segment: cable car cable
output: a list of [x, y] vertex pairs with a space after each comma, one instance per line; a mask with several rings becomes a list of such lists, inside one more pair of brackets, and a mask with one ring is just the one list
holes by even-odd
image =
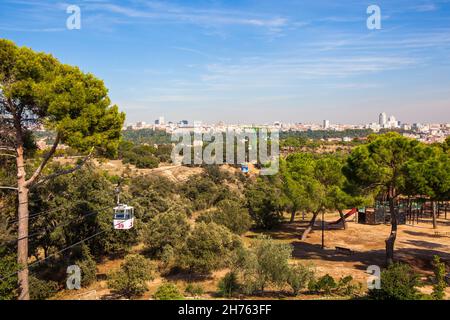
[[79, 241], [68, 246], [56, 252], [51, 254], [48, 256], [44, 258], [27, 265], [27, 267], [18, 270], [6, 276], [0, 277], [0, 281], [3, 281], [13, 276], [19, 272], [33, 267], [63, 252], [67, 251], [67, 250], [85, 242], [92, 239], [97, 236], [110, 230], [103, 230], [92, 235]]
[[[101, 208], [96, 211], [93, 211], [84, 215], [75, 217], [71, 219], [68, 220], [70, 221], [65, 221], [62, 223], [56, 224], [50, 232], [56, 231], [55, 230], [59, 227], [63, 227], [68, 225], [73, 221], [80, 219], [83, 219], [87, 217], [96, 215], [100, 213], [100, 212], [104, 210], [114, 208], [110, 206], [107, 207]], [[20, 238], [6, 241], [1, 244], [6, 244], [10, 243], [19, 242], [20, 240], [33, 238], [34, 237], [43, 234], [47, 231], [46, 229], [42, 228], [41, 231], [36, 232], [27, 236]]]

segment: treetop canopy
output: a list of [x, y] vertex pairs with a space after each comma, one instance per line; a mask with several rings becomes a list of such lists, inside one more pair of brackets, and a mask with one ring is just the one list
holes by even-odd
[[19, 47], [9, 40], [0, 39], [0, 113], [9, 117], [13, 121], [8, 125], [13, 126], [18, 123], [25, 129], [33, 125], [38, 125], [42, 124], [48, 129], [56, 132], [60, 141], [72, 147], [84, 151], [92, 147], [97, 147], [109, 152], [117, 150], [121, 130], [125, 117], [124, 113], [119, 112], [118, 107], [111, 104], [108, 93], [103, 81], [88, 73], [84, 73], [77, 67], [61, 63], [50, 54], [38, 53], [26, 47]]

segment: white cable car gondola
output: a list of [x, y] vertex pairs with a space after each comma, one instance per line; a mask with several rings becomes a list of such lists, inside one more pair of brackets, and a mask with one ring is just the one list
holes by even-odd
[[121, 190], [120, 185], [120, 181], [118, 185], [115, 189], [115, 191], [117, 198], [117, 205], [114, 209], [113, 225], [114, 229], [119, 230], [128, 230], [134, 227], [134, 207], [124, 204], [120, 204], [120, 192]]
[[114, 214], [113, 223], [114, 229], [119, 230], [127, 230], [133, 228], [134, 224], [134, 207], [122, 204], [120, 204], [114, 208]]

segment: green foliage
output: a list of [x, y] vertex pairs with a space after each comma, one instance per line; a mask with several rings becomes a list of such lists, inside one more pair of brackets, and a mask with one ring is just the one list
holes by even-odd
[[191, 211], [190, 202], [185, 198], [179, 196], [179, 186], [166, 178], [152, 175], [140, 175], [142, 176], [133, 177], [129, 179], [130, 204], [135, 207], [137, 215], [146, 225], [150, 220], [158, 215], [174, 211], [183, 212], [190, 216]]
[[349, 275], [341, 277], [337, 282], [329, 273], [317, 279], [313, 279], [309, 282], [308, 287], [310, 291], [327, 295], [350, 296], [356, 295], [360, 293], [362, 289], [361, 283], [353, 281], [353, 277]]
[[81, 270], [81, 284], [84, 288], [88, 286], [96, 281], [97, 266], [88, 246], [83, 244], [81, 248], [81, 255], [79, 259], [74, 262]]
[[289, 267], [289, 270], [287, 278], [287, 282], [292, 289], [294, 295], [298, 295], [302, 289], [307, 288], [309, 283], [314, 281], [315, 277], [315, 273], [313, 269], [309, 266], [305, 266], [300, 264], [296, 264]]
[[161, 261], [163, 265], [163, 268], [170, 270], [176, 263], [175, 261], [176, 257], [174, 248], [170, 245], [165, 245], [162, 249], [160, 256]]
[[[305, 141], [308, 139], [318, 140], [322, 139], [351, 137], [352, 138], [361, 138], [365, 137], [374, 132], [370, 129], [361, 130], [359, 129], [347, 129], [343, 131], [320, 130], [296, 131], [281, 132], [280, 135], [281, 145], [294, 146], [298, 146], [295, 144], [290, 144], [289, 141], [295, 141], [291, 139], [298, 139], [300, 146], [305, 144]], [[286, 140], [286, 142], [283, 141]]]
[[183, 245], [190, 228], [185, 214], [180, 212], [168, 212], [166, 213], [160, 213], [149, 222], [145, 228], [143, 237], [145, 243], [149, 249], [157, 254], [160, 254], [162, 249], [168, 246], [176, 250], [180, 249]]
[[134, 145], [128, 141], [122, 141], [119, 147], [119, 158], [122, 159], [125, 164], [129, 163], [134, 165], [138, 168], [154, 168], [158, 167], [159, 163], [159, 159], [155, 156], [157, 149], [151, 146], [145, 145]]
[[108, 287], [129, 298], [141, 295], [148, 290], [146, 282], [147, 281], [153, 280], [153, 271], [151, 266], [147, 260], [141, 255], [127, 255], [119, 270], [111, 273], [108, 278]]
[[170, 163], [171, 162], [172, 144], [161, 144], [163, 145], [158, 145], [154, 155], [158, 158], [160, 162]]
[[[0, 44], [0, 68], [1, 96], [10, 98], [15, 104], [20, 105], [21, 115], [27, 114], [27, 118], [36, 118], [49, 129], [58, 133], [62, 143], [83, 151], [96, 147], [105, 152], [114, 153], [117, 148], [125, 115], [119, 112], [117, 106], [110, 106], [110, 100], [103, 82], [92, 75], [83, 73], [79, 68], [63, 64], [52, 56], [44, 53], [37, 53], [28, 48], [16, 46], [13, 42], [1, 39]], [[19, 108], [1, 109], [8, 115]]]
[[221, 169], [220, 166], [216, 165], [206, 165], [205, 167], [204, 165], [205, 173], [214, 183], [219, 184], [226, 180], [230, 179], [230, 174], [226, 171]]
[[234, 268], [239, 272], [242, 279], [242, 284], [244, 293], [251, 294], [257, 291], [263, 291], [267, 285], [272, 285], [282, 287], [286, 284], [289, 274], [290, 268], [288, 262], [291, 256], [292, 248], [290, 245], [277, 243], [267, 236], [260, 236], [252, 245], [249, 249], [242, 248], [237, 251], [234, 263]]
[[360, 293], [362, 290], [362, 286], [360, 282], [354, 282], [352, 276], [348, 275], [340, 278], [337, 284], [337, 287], [335, 293], [341, 296], [353, 296]]
[[250, 229], [252, 221], [247, 209], [245, 208], [238, 202], [230, 200], [223, 200], [217, 204], [217, 209], [211, 212], [204, 213], [196, 220], [199, 222], [203, 221], [206, 222], [214, 222], [217, 224], [222, 225], [226, 227], [236, 234], [240, 235], [244, 233]]
[[204, 292], [203, 288], [201, 285], [197, 284], [190, 283], [186, 286], [185, 291], [186, 293], [191, 295], [195, 297], [201, 296]]
[[34, 276], [29, 276], [29, 292], [31, 300], [44, 300], [48, 299], [54, 295], [58, 291], [59, 287], [58, 283], [54, 281], [47, 280], [43, 280], [39, 279]]
[[442, 300], [445, 296], [445, 289], [447, 286], [447, 284], [445, 280], [446, 270], [445, 263], [441, 262], [440, 257], [436, 255], [433, 258], [434, 276], [433, 291], [431, 295], [433, 299], [438, 300]]
[[17, 296], [17, 276], [15, 273], [19, 268], [17, 261], [16, 255], [11, 253], [4, 247], [0, 247], [0, 274], [3, 276], [10, 275], [14, 275], [5, 278], [0, 281], [0, 300], [14, 300]]
[[171, 144], [171, 135], [165, 131], [161, 130], [145, 129], [140, 130], [127, 130], [123, 131], [123, 138], [125, 141], [129, 141], [137, 144], [142, 143], [146, 143], [150, 145], [159, 144], [157, 145], [164, 144]]
[[[60, 176], [35, 189], [30, 200], [30, 214], [35, 214], [44, 211], [55, 211], [43, 216], [39, 216], [31, 222], [31, 229], [41, 232], [30, 240], [30, 252], [36, 252], [43, 247], [45, 255], [56, 249], [61, 249], [101, 231], [105, 231], [101, 237], [95, 237], [87, 243], [92, 254], [96, 256], [128, 249], [132, 245], [137, 243], [138, 237], [139, 223], [131, 230], [124, 232], [112, 229], [112, 211], [111, 207], [114, 202], [114, 186], [102, 173], [88, 165], [84, 168], [70, 175]], [[50, 172], [61, 169], [57, 166], [48, 168]], [[141, 214], [137, 210], [136, 215]], [[54, 225], [60, 225], [57, 229]]]
[[282, 220], [281, 200], [281, 194], [280, 190], [276, 188], [268, 181], [266, 179], [258, 178], [257, 182], [248, 186], [245, 192], [248, 210], [257, 228], [270, 229], [280, 224]]
[[181, 300], [184, 298], [183, 296], [176, 285], [170, 282], [167, 282], [160, 285], [154, 295], [155, 300]]
[[309, 290], [316, 292], [325, 293], [323, 294], [330, 295], [337, 288], [337, 284], [333, 277], [332, 277], [328, 274], [326, 274], [315, 281], [311, 282], [309, 286]]
[[208, 273], [214, 270], [220, 269], [226, 265], [232, 252], [241, 245], [239, 238], [231, 233], [227, 228], [213, 223], [209, 223], [199, 222], [188, 236], [180, 253], [179, 261], [180, 267], [188, 269], [192, 272], [204, 273]]
[[205, 177], [201, 175], [195, 175], [191, 176], [181, 188], [181, 191], [183, 195], [193, 202], [193, 206], [195, 210], [202, 210], [210, 208], [215, 205], [219, 202], [225, 199], [236, 199], [237, 196], [232, 193], [227, 186], [221, 184], [217, 184], [208, 176]]
[[404, 169], [406, 175], [405, 180], [405, 193], [412, 195], [426, 195], [435, 200], [448, 200], [450, 196], [450, 154], [446, 153], [441, 147], [433, 146], [422, 146], [416, 148], [416, 156], [408, 161]]
[[405, 167], [409, 160], [413, 158], [416, 153], [416, 148], [419, 144], [418, 141], [406, 138], [396, 133], [389, 133], [377, 136], [370, 136], [368, 144], [360, 146], [354, 149], [349, 157], [343, 170], [348, 179], [358, 185], [365, 188], [379, 189], [381, 191], [388, 192], [389, 190], [397, 192], [390, 196], [395, 196], [405, 188]]
[[233, 296], [240, 291], [240, 286], [236, 272], [232, 271], [230, 272], [229, 272], [219, 281], [218, 286], [218, 293], [220, 296], [229, 298]]
[[342, 169], [344, 165], [344, 158], [333, 155], [323, 155], [318, 157], [314, 157], [309, 154], [293, 154], [287, 157], [286, 161], [281, 163], [281, 173], [284, 179], [284, 192], [292, 203], [293, 209], [313, 212], [341, 210], [361, 205], [368, 201], [364, 198], [349, 194], [352, 187], [350, 183], [342, 173]]
[[373, 289], [369, 291], [369, 297], [378, 300], [414, 300], [420, 298], [420, 295], [417, 289], [419, 285], [419, 280], [418, 275], [414, 273], [410, 266], [402, 263], [395, 263], [390, 265], [387, 269], [383, 270], [381, 276], [381, 289]]

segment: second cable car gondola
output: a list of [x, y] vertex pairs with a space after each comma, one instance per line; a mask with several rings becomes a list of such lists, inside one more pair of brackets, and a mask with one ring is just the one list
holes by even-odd
[[247, 163], [242, 163], [241, 166], [241, 172], [247, 174], [249, 171], [249, 167]]

